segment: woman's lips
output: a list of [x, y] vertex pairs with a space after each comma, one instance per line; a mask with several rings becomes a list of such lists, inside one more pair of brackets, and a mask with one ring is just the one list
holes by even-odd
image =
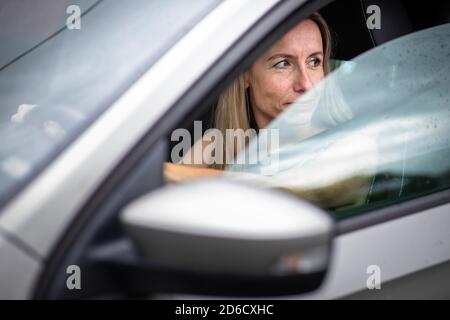
[[313, 102], [316, 101], [312, 99], [310, 100], [300, 100], [293, 102], [286, 103], [283, 105], [299, 104], [308, 104]]
[[315, 104], [317, 102], [316, 99], [311, 99], [307, 100], [299, 99], [299, 100], [292, 102], [285, 103], [284, 106], [296, 105], [300, 105], [300, 106], [304, 105], [309, 106]]

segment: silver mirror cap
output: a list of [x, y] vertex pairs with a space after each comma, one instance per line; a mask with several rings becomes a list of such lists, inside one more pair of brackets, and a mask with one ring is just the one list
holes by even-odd
[[280, 192], [260, 189], [219, 179], [206, 179], [201, 181], [170, 186], [137, 199], [125, 208], [121, 215], [122, 222], [143, 257], [150, 262], [173, 268], [199, 272], [240, 276], [265, 276], [291, 274], [306, 274], [324, 271], [327, 266], [334, 225], [331, 217], [320, 209], [293, 196]]

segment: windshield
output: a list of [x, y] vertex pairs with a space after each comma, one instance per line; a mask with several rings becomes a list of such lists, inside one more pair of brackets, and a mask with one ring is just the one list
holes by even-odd
[[175, 0], [165, 1], [135, 0], [126, 2], [119, 0], [97, 1], [73, 1], [45, 0], [38, 3], [7, 0], [0, 3], [0, 37], [1, 41], [0, 68], [0, 201], [2, 204], [45, 167], [71, 142], [127, 89], [134, 81], [154, 63], [180, 38], [221, 1], [218, 0], [201, 0], [193, 1]]
[[240, 153], [235, 163], [226, 167], [228, 177], [266, 187], [277, 188], [290, 192], [335, 212], [338, 217], [344, 217], [376, 207], [380, 207], [447, 188], [450, 182], [450, 23], [405, 36], [375, 48], [351, 61], [345, 62], [321, 82], [283, 112], [267, 128], [267, 134], [260, 132], [258, 139], [254, 139], [244, 153]]

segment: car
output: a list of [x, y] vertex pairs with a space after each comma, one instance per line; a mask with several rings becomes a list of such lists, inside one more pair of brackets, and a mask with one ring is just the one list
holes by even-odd
[[[81, 299], [257, 297], [300, 299], [450, 298], [450, 252], [450, 77], [450, 4], [432, 0], [426, 9], [419, 3], [400, 1], [261, 0], [129, 1], [108, 0], [62, 1], [44, 0], [38, 4], [8, 0], [1, 3], [0, 20], [2, 51], [0, 55], [0, 297], [6, 299]], [[179, 127], [192, 132], [196, 120], [210, 119], [219, 94], [262, 53], [294, 25], [318, 10], [330, 25], [335, 41], [334, 70], [315, 88], [343, 101], [347, 117], [341, 118], [324, 99], [314, 120], [323, 129], [302, 139], [296, 138], [295, 106], [284, 111], [269, 127], [280, 132], [276, 174], [271, 178], [254, 174], [271, 165], [263, 161], [248, 165], [232, 164], [226, 171], [230, 178], [201, 180], [167, 187], [162, 169], [174, 144], [170, 134]], [[356, 191], [364, 200], [350, 205], [308, 197], [297, 188], [318, 190], [357, 177], [368, 178], [369, 184], [349, 184], [332, 195], [332, 200]], [[258, 144], [249, 144], [248, 153]]]

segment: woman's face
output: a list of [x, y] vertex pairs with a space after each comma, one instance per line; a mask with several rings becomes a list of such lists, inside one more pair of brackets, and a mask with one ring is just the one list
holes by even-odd
[[263, 128], [288, 106], [295, 101], [318, 82], [324, 78], [323, 60], [324, 56], [323, 51], [322, 39], [319, 27], [311, 20], [304, 20], [289, 32], [254, 63], [244, 76], [246, 86], [250, 89], [250, 98], [252, 103], [255, 120], [259, 128]]

